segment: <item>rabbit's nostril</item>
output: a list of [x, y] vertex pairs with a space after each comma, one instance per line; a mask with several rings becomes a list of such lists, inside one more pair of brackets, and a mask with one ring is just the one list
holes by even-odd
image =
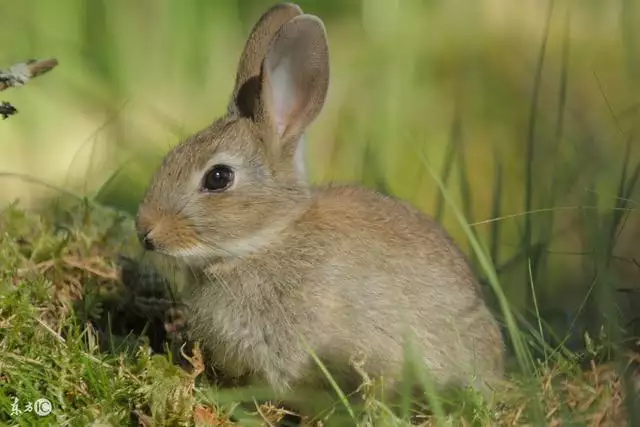
[[155, 248], [155, 246], [148, 232], [146, 233], [142, 233], [139, 235], [139, 239], [141, 244], [145, 250], [149, 251], [153, 251]]
[[149, 236], [148, 235], [143, 238], [143, 245], [145, 249], [149, 251], [153, 251], [155, 248], [155, 246], [153, 242]]

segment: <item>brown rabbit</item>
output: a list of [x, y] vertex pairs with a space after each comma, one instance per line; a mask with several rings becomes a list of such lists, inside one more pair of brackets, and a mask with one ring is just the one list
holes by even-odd
[[413, 207], [385, 195], [354, 186], [309, 187], [303, 164], [303, 133], [321, 111], [329, 86], [329, 52], [323, 22], [292, 4], [278, 4], [267, 11], [253, 28], [241, 57], [233, 95], [226, 114], [170, 151], [156, 172], [138, 211], [137, 226], [142, 244], [148, 249], [177, 260], [191, 273], [183, 295], [190, 332], [211, 353], [215, 367], [226, 375], [251, 377], [265, 382], [279, 394], [301, 387], [321, 387], [325, 379], [308, 350], [313, 351], [343, 388], [357, 387], [361, 379], [349, 363], [354, 356], [364, 360], [364, 370], [373, 376], [384, 375], [386, 385], [400, 380], [407, 342], [412, 342], [427, 373], [440, 385], [473, 385], [485, 392], [503, 374], [503, 344], [499, 327], [483, 300], [480, 288], [462, 252], [439, 225]]

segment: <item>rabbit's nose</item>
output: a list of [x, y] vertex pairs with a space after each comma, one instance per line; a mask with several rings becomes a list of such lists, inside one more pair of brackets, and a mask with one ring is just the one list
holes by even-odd
[[154, 244], [149, 232], [139, 233], [139, 240], [144, 249], [148, 251], [154, 251], [155, 247], [155, 244]]

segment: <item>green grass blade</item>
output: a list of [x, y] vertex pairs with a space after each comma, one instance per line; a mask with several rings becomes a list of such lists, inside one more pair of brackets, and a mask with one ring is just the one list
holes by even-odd
[[304, 337], [300, 336], [300, 338], [304, 346], [307, 351], [312, 357], [314, 361], [321, 370], [330, 384], [334, 391], [352, 419], [357, 424], [357, 419], [354, 411], [349, 403], [348, 399], [324, 364], [319, 358], [313, 350], [308, 344]]

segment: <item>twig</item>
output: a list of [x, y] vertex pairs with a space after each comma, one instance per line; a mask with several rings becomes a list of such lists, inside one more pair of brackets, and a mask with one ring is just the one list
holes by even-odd
[[40, 60], [30, 59], [20, 63], [16, 64], [6, 70], [0, 70], [0, 92], [11, 87], [16, 87], [25, 85], [29, 80], [44, 74], [58, 65], [58, 61], [55, 59]]
[[266, 424], [271, 427], [275, 427], [274, 425], [267, 417], [263, 412], [260, 407], [254, 396], [253, 401], [255, 406], [258, 413]]
[[[12, 87], [23, 86], [31, 79], [46, 73], [58, 65], [57, 59], [50, 59], [42, 60], [30, 59], [20, 63], [16, 64], [6, 70], [0, 70], [0, 92]], [[14, 106], [7, 102], [0, 102], [0, 116], [4, 119], [19, 112]]]

